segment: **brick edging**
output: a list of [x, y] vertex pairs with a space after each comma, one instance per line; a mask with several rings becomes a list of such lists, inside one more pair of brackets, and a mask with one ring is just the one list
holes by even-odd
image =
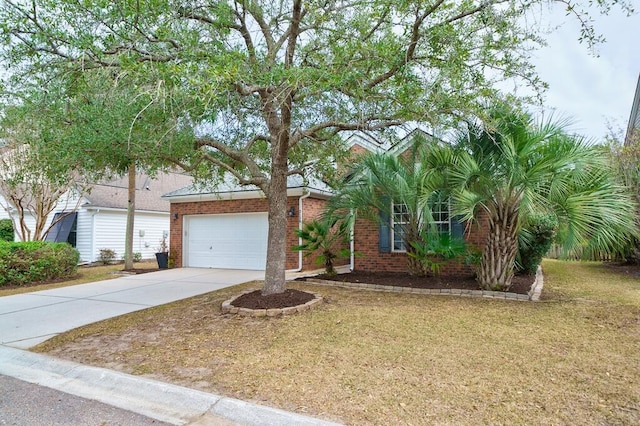
[[360, 289], [387, 292], [414, 294], [440, 295], [478, 298], [485, 298], [505, 300], [530, 301], [538, 301], [543, 287], [543, 279], [542, 270], [539, 266], [535, 280], [528, 294], [520, 294], [497, 291], [454, 289], [427, 289], [406, 287], [390, 286], [362, 283], [341, 282], [337, 281], [324, 280], [313, 278], [307, 278], [306, 283], [339, 287]]
[[245, 291], [222, 303], [222, 312], [226, 314], [236, 314], [244, 316], [257, 317], [271, 317], [283, 315], [289, 315], [309, 310], [321, 303], [323, 300], [321, 296], [315, 293], [308, 292], [314, 295], [314, 299], [304, 304], [291, 307], [268, 309], [255, 309], [241, 308], [233, 306], [233, 301], [245, 294], [255, 291], [257, 289], [251, 289]]

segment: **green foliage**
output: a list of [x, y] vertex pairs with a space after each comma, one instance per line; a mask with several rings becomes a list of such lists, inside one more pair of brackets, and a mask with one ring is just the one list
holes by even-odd
[[548, 214], [532, 213], [527, 219], [527, 221], [520, 233], [518, 243], [518, 259], [516, 266], [518, 272], [531, 275], [535, 273], [543, 258], [549, 250], [555, 239], [559, 223], [555, 214]]
[[479, 281], [483, 288], [505, 290], [510, 286], [516, 257], [518, 236], [530, 217], [537, 212], [550, 212], [555, 214], [561, 228], [565, 229], [563, 244], [567, 252], [588, 257], [595, 252], [617, 253], [637, 232], [633, 218], [636, 204], [626, 189], [617, 183], [602, 147], [592, 145], [579, 136], [566, 134], [564, 123], [550, 122], [536, 123], [530, 115], [504, 105], [500, 105], [491, 109], [492, 120], [488, 123], [471, 125], [460, 136], [457, 145], [448, 152], [448, 181], [451, 187], [453, 209], [467, 219], [487, 217], [490, 231], [480, 268]]
[[325, 273], [330, 276], [336, 275], [336, 271], [334, 267], [334, 261], [338, 258], [348, 258], [350, 255], [350, 249], [342, 247], [348, 243], [349, 233], [349, 220], [323, 219], [325, 220], [315, 220], [304, 224], [302, 229], [295, 229], [296, 235], [303, 240], [303, 244], [293, 247], [293, 250], [304, 252], [305, 257], [318, 254], [316, 262], [325, 267]]
[[[239, 183], [259, 186], [268, 201], [286, 198], [286, 175], [323, 175], [343, 150], [340, 132], [377, 131], [416, 121], [445, 126], [472, 115], [485, 116], [485, 103], [505, 97], [498, 91], [496, 81], [515, 79], [538, 90], [544, 87], [530, 61], [531, 49], [542, 42], [538, 33], [545, 25], [522, 26], [523, 17], [536, 12], [547, 0], [486, 2], [450, 0], [433, 2], [419, 1], [376, 0], [360, 2], [290, 0], [276, 3], [271, 0], [194, 2], [185, 0], [121, 1], [32, 0], [0, 3], [0, 59], [10, 74], [4, 83], [12, 97], [29, 90], [47, 97], [58, 113], [51, 120], [52, 139], [63, 142], [67, 127], [77, 148], [69, 151], [82, 167], [84, 154], [90, 167], [98, 170], [106, 159], [115, 170], [134, 162], [157, 164], [167, 159], [186, 165], [201, 177], [218, 182], [226, 175], [235, 177]], [[267, 261], [266, 287], [284, 291], [284, 239], [273, 242]], [[581, 25], [583, 39], [590, 43], [597, 39], [582, 8], [572, 2], [570, 8]], [[612, 4], [631, 10], [628, 0], [598, 0], [597, 8], [605, 13]], [[272, 220], [276, 232], [284, 236], [285, 220]], [[270, 213], [284, 219], [284, 211], [274, 206]], [[65, 158], [65, 150], [53, 150]], [[117, 88], [113, 97], [108, 87]]]
[[0, 219], [0, 241], [5, 241], [10, 242], [14, 241], [14, 230], [13, 223], [11, 219]]
[[105, 248], [101, 249], [100, 250], [100, 251], [98, 259], [102, 264], [107, 265], [113, 262], [117, 257], [117, 255], [115, 251], [111, 249]]
[[403, 155], [387, 153], [375, 154], [368, 154], [359, 159], [350, 172], [351, 179], [339, 189], [330, 204], [328, 210], [346, 215], [353, 214], [370, 220], [379, 221], [381, 217], [378, 212], [384, 213], [382, 217], [386, 220], [393, 215], [393, 204], [403, 203], [405, 207], [403, 241], [409, 255], [407, 259], [409, 272], [414, 275], [424, 275], [424, 269], [415, 256], [411, 256], [415, 243], [421, 243], [421, 234], [428, 230], [433, 221], [432, 209], [434, 205], [434, 201], [442, 196], [446, 197], [446, 187], [445, 176], [442, 172], [441, 160], [438, 155], [440, 151], [435, 140], [416, 137], [413, 141], [413, 146]]
[[460, 238], [452, 238], [448, 233], [430, 232], [424, 232], [420, 241], [412, 241], [411, 244], [414, 250], [406, 253], [410, 256], [418, 260], [424, 269], [425, 273], [429, 273], [439, 277], [441, 266], [451, 260], [462, 257], [467, 252], [465, 241]]
[[79, 252], [66, 243], [34, 242], [0, 242], [0, 285], [24, 285], [32, 283], [71, 277], [76, 273], [79, 256]]

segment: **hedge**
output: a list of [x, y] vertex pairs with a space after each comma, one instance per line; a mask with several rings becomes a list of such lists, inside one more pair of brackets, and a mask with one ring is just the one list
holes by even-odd
[[0, 286], [7, 285], [24, 285], [32, 283], [72, 277], [76, 272], [79, 259], [79, 252], [66, 243], [53, 243], [37, 241], [31, 242], [0, 242]]
[[10, 242], [14, 241], [14, 230], [13, 223], [11, 219], [0, 219], [0, 241], [6, 241]]

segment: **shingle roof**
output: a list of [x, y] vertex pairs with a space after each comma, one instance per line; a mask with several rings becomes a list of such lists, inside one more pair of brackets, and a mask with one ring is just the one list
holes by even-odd
[[640, 74], [638, 80], [638, 81], [633, 102], [625, 139], [625, 144], [629, 144], [632, 142], [635, 131], [640, 131]]
[[[253, 185], [239, 185], [233, 178], [229, 177], [226, 181], [216, 185], [212, 185], [192, 184], [168, 193], [164, 194], [163, 198], [167, 199], [195, 195], [234, 193], [256, 191], [260, 189]], [[324, 193], [331, 193], [332, 189], [328, 185], [321, 181], [316, 179], [311, 179], [306, 182], [301, 176], [289, 176], [287, 179], [287, 189], [304, 188]]]
[[[170, 205], [168, 200], [162, 198], [163, 194], [167, 193], [191, 184], [193, 181], [193, 177], [178, 173], [159, 173], [154, 179], [145, 174], [138, 174], [136, 177], [136, 210], [169, 212]], [[84, 198], [88, 201], [83, 206], [123, 209], [127, 209], [128, 193], [128, 180], [126, 176], [121, 178], [93, 184], [89, 193]]]

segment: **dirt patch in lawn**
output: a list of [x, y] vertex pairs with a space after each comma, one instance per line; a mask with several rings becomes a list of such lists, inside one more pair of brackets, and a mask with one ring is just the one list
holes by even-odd
[[[465, 277], [448, 277], [444, 276], [436, 277], [418, 277], [403, 273], [374, 272], [352, 271], [352, 272], [333, 276], [321, 275], [311, 278], [316, 278], [341, 282], [362, 283], [391, 286], [431, 289], [450, 289], [473, 290], [481, 290], [475, 278], [467, 276]], [[520, 294], [527, 294], [535, 280], [535, 276], [523, 275], [516, 275], [513, 279], [509, 292]], [[299, 280], [305, 281], [307, 278], [300, 278]]]
[[[594, 263], [545, 261], [545, 284], [542, 302], [532, 303], [368, 291], [328, 286], [321, 289], [324, 302], [315, 309], [293, 315], [261, 318], [224, 314], [221, 303], [245, 291], [259, 289], [261, 282], [248, 283], [79, 328], [51, 339], [34, 350], [85, 364], [109, 368], [353, 425], [494, 424], [640, 424], [640, 362], [640, 281]], [[317, 291], [317, 286], [298, 281], [288, 284], [289, 288], [309, 292]]]

